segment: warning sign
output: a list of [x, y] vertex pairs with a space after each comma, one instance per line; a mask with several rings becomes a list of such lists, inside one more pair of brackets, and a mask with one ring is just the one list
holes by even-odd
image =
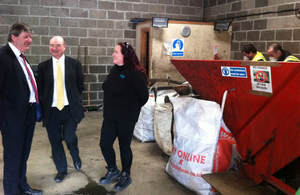
[[250, 69], [251, 77], [252, 89], [258, 91], [273, 93], [272, 88], [271, 72], [271, 68], [266, 66], [251, 66]]
[[267, 72], [261, 71], [257, 71], [255, 74], [256, 79], [258, 82], [262, 82], [262, 83], [266, 82], [268, 77], [266, 73]]

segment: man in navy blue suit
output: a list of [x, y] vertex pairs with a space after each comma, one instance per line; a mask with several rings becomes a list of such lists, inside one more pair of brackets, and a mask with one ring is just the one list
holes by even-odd
[[43, 62], [38, 65], [38, 82], [40, 98], [42, 103], [43, 117], [43, 125], [47, 131], [52, 150], [52, 155], [54, 163], [58, 172], [55, 178], [55, 182], [61, 182], [67, 174], [67, 161], [62, 141], [63, 139], [65, 141], [73, 160], [74, 169], [81, 170], [81, 160], [79, 155], [78, 140], [76, 135], [77, 125], [84, 117], [84, 112], [81, 95], [84, 88], [84, 78], [80, 61], [69, 57], [64, 54], [66, 47], [65, 39], [60, 36], [53, 36], [49, 42], [49, 50], [52, 56], [51, 58]]
[[31, 67], [25, 58], [23, 53], [28, 50], [32, 42], [32, 37], [33, 31], [31, 27], [24, 23], [14, 23], [11, 28], [8, 37], [8, 43], [0, 49], [0, 126], [2, 137], [4, 152], [4, 168], [3, 183], [5, 195], [27, 194], [36, 195], [42, 195], [43, 191], [30, 188], [27, 182], [26, 175], [26, 169], [36, 122], [36, 104], [38, 100], [36, 85]]

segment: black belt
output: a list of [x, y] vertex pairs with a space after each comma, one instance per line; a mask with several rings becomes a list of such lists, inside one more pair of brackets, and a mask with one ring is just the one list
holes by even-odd
[[36, 102], [30, 102], [29, 104], [29, 108], [30, 107], [36, 104]]

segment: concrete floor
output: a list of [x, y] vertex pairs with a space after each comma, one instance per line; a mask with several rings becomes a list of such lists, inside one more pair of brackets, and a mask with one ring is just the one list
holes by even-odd
[[[131, 172], [131, 176], [133, 181], [129, 187], [120, 192], [114, 190], [115, 182], [107, 185], [99, 185], [99, 179], [104, 176], [107, 170], [105, 168], [106, 164], [102, 155], [99, 145], [100, 131], [102, 123], [102, 110], [85, 113], [85, 117], [78, 127], [77, 134], [79, 141], [80, 154], [82, 161], [82, 169], [78, 171], [74, 169], [72, 159], [66, 148], [68, 164], [68, 174], [62, 183], [55, 183], [54, 178], [57, 173], [51, 157], [51, 149], [45, 128], [43, 128], [41, 123], [37, 123], [36, 127], [30, 156], [28, 161], [27, 176], [29, 185], [33, 188], [44, 190], [44, 195], [69, 195], [73, 194], [88, 195], [112, 195], [116, 194], [125, 195], [166, 195], [170, 194], [179, 195], [187, 195], [195, 193], [187, 189], [166, 173], [164, 171], [169, 158], [158, 146], [155, 142], [147, 143], [142, 143], [133, 137], [132, 145], [133, 155], [133, 163]], [[3, 156], [2, 139], [0, 134], [0, 195], [4, 194], [2, 181], [3, 177]], [[117, 165], [121, 168], [118, 145], [116, 141], [115, 146], [117, 157]]]

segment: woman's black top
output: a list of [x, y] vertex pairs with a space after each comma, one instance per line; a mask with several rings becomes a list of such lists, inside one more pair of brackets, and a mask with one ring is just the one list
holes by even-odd
[[104, 92], [104, 118], [111, 119], [120, 122], [137, 122], [138, 118], [141, 108], [148, 100], [149, 96], [146, 79], [139, 71], [130, 69], [124, 65], [122, 66], [114, 65], [106, 79], [103, 83], [102, 87]]

